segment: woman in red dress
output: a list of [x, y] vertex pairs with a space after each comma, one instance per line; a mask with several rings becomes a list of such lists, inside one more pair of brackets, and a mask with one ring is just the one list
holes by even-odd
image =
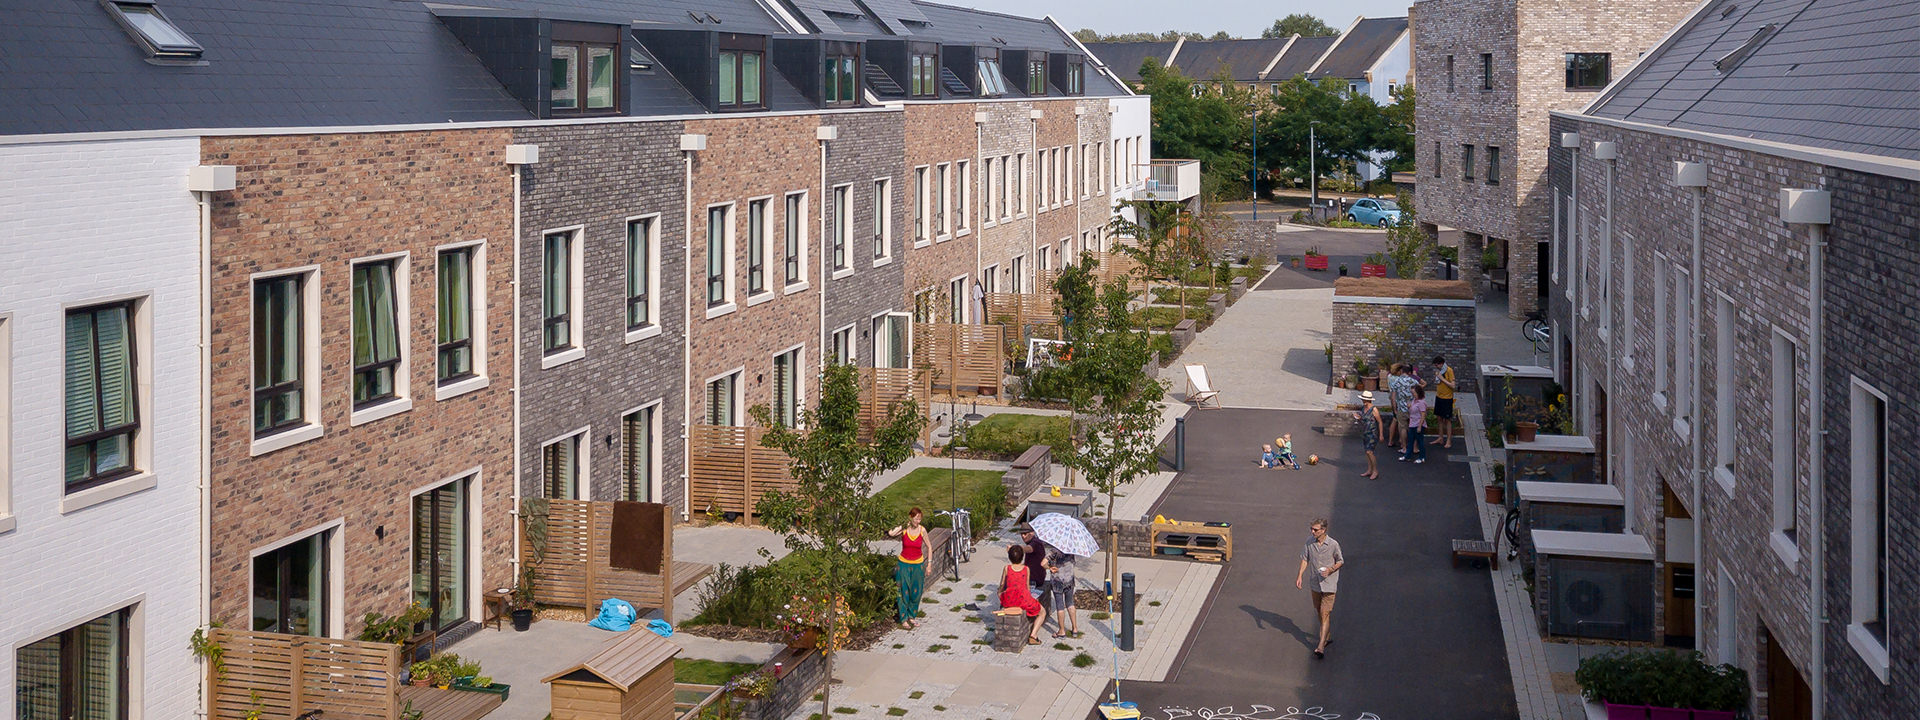
[[1029, 570], [1025, 563], [1027, 549], [1024, 545], [1010, 545], [1007, 552], [1009, 564], [1003, 572], [1000, 602], [1003, 608], [1021, 608], [1031, 623], [1027, 645], [1038, 645], [1037, 632], [1044, 622], [1046, 611], [1030, 591]]

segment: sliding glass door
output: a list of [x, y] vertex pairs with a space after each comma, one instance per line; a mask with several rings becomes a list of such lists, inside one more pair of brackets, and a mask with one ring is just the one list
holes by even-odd
[[428, 626], [437, 631], [444, 631], [466, 620], [467, 576], [467, 481], [462, 479], [415, 496], [413, 500], [413, 602], [430, 611]]

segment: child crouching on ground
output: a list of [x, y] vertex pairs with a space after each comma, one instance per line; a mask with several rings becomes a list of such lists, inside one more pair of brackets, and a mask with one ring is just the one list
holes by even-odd
[[1279, 456], [1276, 452], [1273, 445], [1263, 445], [1263, 449], [1261, 457], [1256, 463], [1260, 468], [1275, 468], [1279, 466], [1280, 461]]
[[1276, 444], [1278, 448], [1277, 454], [1279, 460], [1297, 470], [1300, 468], [1291, 445], [1291, 433], [1276, 438]]

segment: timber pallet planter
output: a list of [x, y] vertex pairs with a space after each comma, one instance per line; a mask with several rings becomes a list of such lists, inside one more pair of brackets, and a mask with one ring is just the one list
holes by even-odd
[[1306, 269], [1311, 270], [1324, 271], [1328, 269], [1329, 261], [1328, 257], [1324, 255], [1314, 254], [1311, 253], [1305, 256], [1305, 265]]

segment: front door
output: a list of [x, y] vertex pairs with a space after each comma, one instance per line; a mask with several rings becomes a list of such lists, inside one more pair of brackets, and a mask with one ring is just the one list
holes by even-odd
[[318, 533], [256, 556], [253, 561], [252, 630], [259, 631], [323, 637], [328, 629], [328, 547], [331, 531]]
[[429, 610], [428, 629], [446, 631], [466, 619], [467, 576], [466, 550], [467, 542], [466, 524], [467, 482], [463, 478], [413, 497], [413, 603]]
[[[1665, 593], [1665, 643], [1670, 646], [1684, 648], [1695, 648], [1694, 612], [1696, 593], [1696, 566], [1691, 563], [1673, 562], [1670, 550], [1669, 559], [1662, 572], [1662, 583]], [[1663, 541], [1670, 548], [1676, 543], [1692, 543], [1692, 537], [1676, 538], [1668, 534], [1680, 528], [1691, 527], [1683, 523], [1674, 524], [1673, 520], [1689, 520], [1690, 516], [1671, 487], [1663, 483], [1663, 516], [1667, 519], [1663, 531]]]
[[1766, 646], [1766, 665], [1767, 717], [1771, 720], [1811, 720], [1811, 690], [1789, 657], [1780, 649], [1778, 641], [1763, 626], [1761, 637]]

